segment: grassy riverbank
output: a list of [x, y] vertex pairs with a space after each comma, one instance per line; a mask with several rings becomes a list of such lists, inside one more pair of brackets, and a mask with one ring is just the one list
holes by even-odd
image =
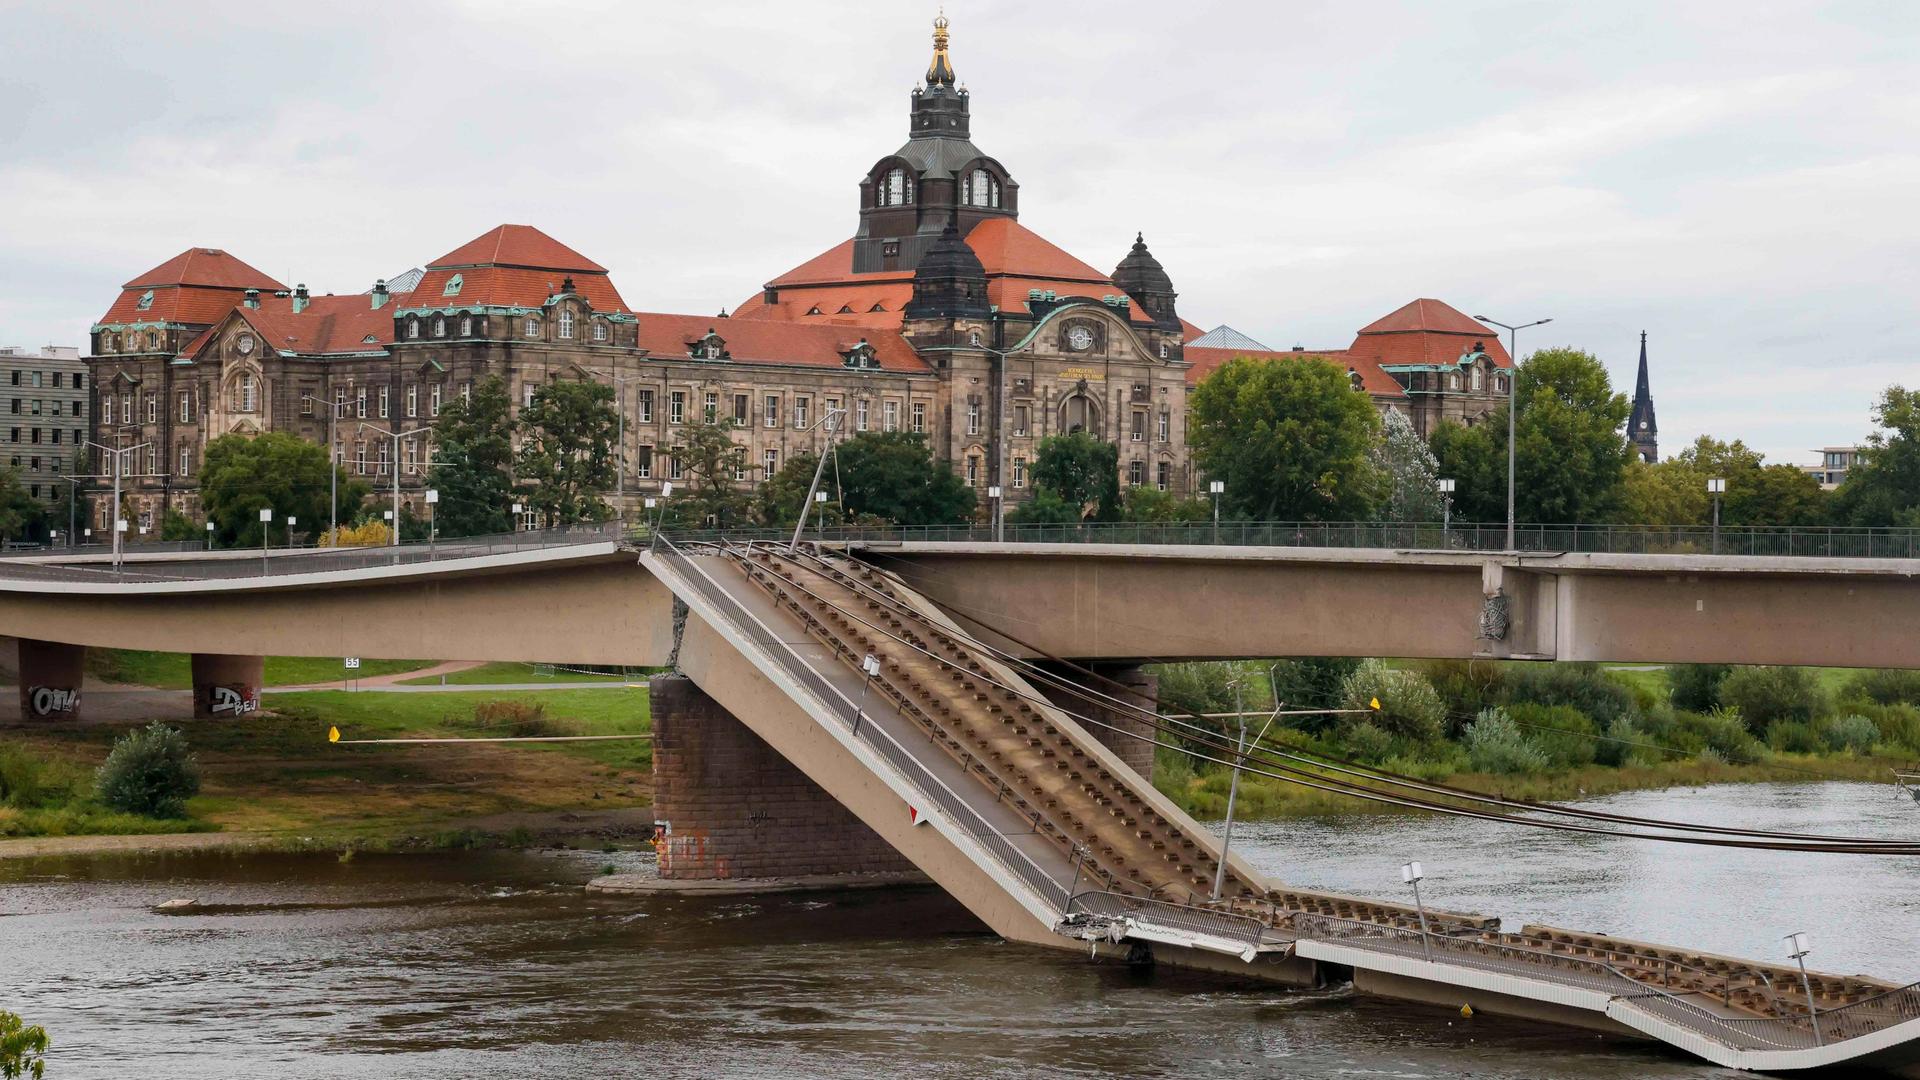
[[[88, 653], [88, 671], [95, 676], [112, 682], [164, 689], [185, 689], [191, 686], [190, 658], [185, 654], [134, 650], [91, 649]], [[267, 657], [264, 666], [265, 684], [269, 686], [296, 686], [341, 681], [348, 673], [341, 657]], [[435, 660], [388, 660], [366, 659], [352, 674], [360, 678], [409, 672], [432, 666]]]
[[199, 762], [203, 784], [181, 820], [155, 820], [110, 813], [92, 798], [92, 774], [122, 729], [114, 725], [16, 730], [6, 734], [0, 777], [33, 777], [30, 784], [0, 778], [0, 836], [42, 836], [210, 831], [360, 838], [457, 834], [470, 819], [491, 818], [509, 831], [515, 816], [641, 808], [651, 803], [651, 744], [642, 740], [580, 743], [481, 743], [414, 745], [344, 745], [327, 742], [328, 727], [339, 726], [345, 739], [648, 733], [651, 727], [644, 687], [506, 693], [466, 692], [419, 694], [322, 691], [267, 695], [262, 713], [246, 721], [178, 721]]

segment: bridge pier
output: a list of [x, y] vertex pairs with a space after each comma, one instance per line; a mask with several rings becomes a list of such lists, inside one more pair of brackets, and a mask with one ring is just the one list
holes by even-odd
[[913, 865], [686, 676], [664, 675], [650, 679], [657, 856], [660, 878], [671, 881], [740, 879], [776, 885], [800, 878], [818, 885], [821, 877], [840, 876], [868, 881], [879, 875], [921, 881]]
[[[1078, 698], [1061, 687], [1039, 686], [1051, 703], [1076, 716], [1083, 716], [1098, 722], [1084, 725], [1091, 736], [1150, 782], [1154, 765], [1154, 727], [1149, 720], [1116, 704], [1098, 704]], [[1083, 671], [1063, 665], [1041, 663], [1050, 672], [1087, 689], [1150, 711], [1157, 711], [1158, 679], [1140, 664], [1085, 661], [1075, 666], [1094, 671], [1099, 678], [1089, 678]]]
[[23, 721], [76, 720], [81, 718], [81, 697], [86, 651], [86, 646], [24, 638], [17, 638], [15, 669], [18, 673], [20, 715]]
[[194, 653], [190, 659], [194, 699], [194, 715], [196, 719], [236, 719], [257, 711], [260, 704], [260, 691], [264, 681], [264, 656]]

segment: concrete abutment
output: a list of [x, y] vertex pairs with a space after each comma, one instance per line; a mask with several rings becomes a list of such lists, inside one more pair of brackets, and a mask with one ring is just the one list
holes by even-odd
[[81, 719], [81, 695], [86, 655], [86, 646], [24, 638], [17, 640], [17, 661], [15, 666], [18, 673], [20, 714], [24, 721], [72, 721]]
[[260, 693], [264, 680], [264, 656], [194, 653], [190, 661], [194, 700], [194, 715], [196, 719], [233, 719], [255, 713], [260, 707]]

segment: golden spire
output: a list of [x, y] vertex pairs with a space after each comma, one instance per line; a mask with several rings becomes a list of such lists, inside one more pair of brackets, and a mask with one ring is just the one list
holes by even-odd
[[948, 30], [948, 21], [942, 8], [933, 23], [934, 54], [924, 80], [929, 87], [938, 86], [952, 87], [955, 82], [955, 73], [947, 54], [949, 37]]

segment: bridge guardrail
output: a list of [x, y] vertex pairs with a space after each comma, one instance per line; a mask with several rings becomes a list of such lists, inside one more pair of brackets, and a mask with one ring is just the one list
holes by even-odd
[[1101, 890], [1077, 893], [1068, 901], [1063, 918], [1083, 914], [1110, 919], [1128, 917], [1167, 928], [1239, 942], [1246, 948], [1257, 947], [1269, 926], [1256, 919], [1201, 907]]

